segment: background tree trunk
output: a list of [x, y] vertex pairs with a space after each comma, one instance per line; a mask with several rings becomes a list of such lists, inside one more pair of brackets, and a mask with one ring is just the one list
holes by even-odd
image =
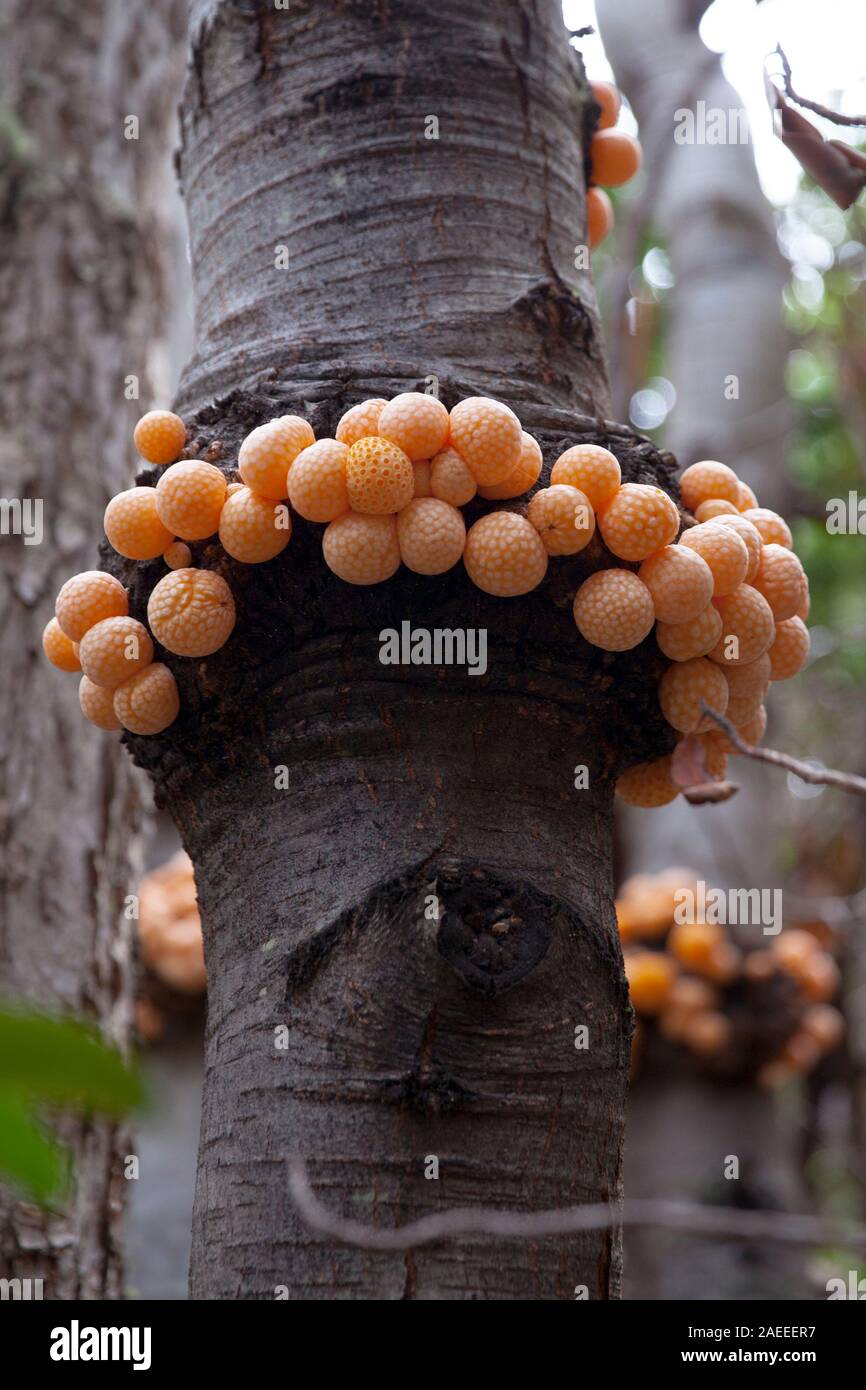
[[[148, 370], [164, 316], [160, 218], [174, 89], [182, 67], [183, 6], [180, 0], [157, 0], [144, 7], [106, 0], [37, 6], [5, 0], [0, 5], [0, 77], [5, 111], [0, 142], [0, 219], [4, 252], [1, 269], [2, 496], [44, 500], [44, 537], [40, 545], [24, 545], [21, 537], [4, 537], [0, 605], [5, 650], [0, 675], [0, 760], [3, 770], [3, 903], [0, 962], [3, 993], [89, 1016], [121, 1045], [128, 1037], [131, 1008], [130, 937], [120, 929], [123, 896], [135, 885], [130, 871], [143, 804], [134, 771], [114, 740], [81, 721], [76, 679], [46, 667], [39, 642], [61, 582], [93, 564], [93, 543], [107, 498], [130, 482], [131, 430], [149, 395]], [[116, 1298], [123, 1290], [118, 1236], [124, 1188], [119, 1162], [131, 1142], [107, 1122], [67, 1120], [61, 1132], [73, 1151], [77, 1180], [69, 1209], [50, 1218], [28, 1205], [4, 1202], [0, 1211], [0, 1274], [43, 1278], [45, 1298]], [[141, 401], [123, 398], [129, 375], [141, 381]], [[139, 139], [124, 139], [126, 116], [139, 117]], [[25, 334], [34, 351], [21, 354]]]
[[[231, 644], [205, 663], [170, 662], [181, 686], [182, 715], [161, 739], [127, 739], [176, 821], [196, 867], [209, 977], [207, 1057], [191, 1273], [194, 1297], [271, 1298], [279, 1285], [302, 1298], [571, 1298], [581, 1283], [595, 1299], [619, 1294], [620, 1240], [605, 1233], [527, 1244], [472, 1241], [395, 1256], [366, 1254], [321, 1240], [302, 1227], [287, 1197], [286, 1158], [299, 1150], [330, 1207], [390, 1228], [440, 1206], [493, 1204], [517, 1210], [618, 1197], [630, 1021], [612, 905], [611, 828], [613, 777], [624, 762], [668, 747], [653, 694], [659, 667], [654, 647], [613, 658], [583, 645], [573, 628], [570, 595], [602, 556], [598, 546], [554, 568], [542, 591], [511, 603], [485, 597], [459, 571], [430, 581], [404, 571], [381, 588], [354, 590], [333, 577], [321, 559], [320, 530], [297, 520], [288, 552], [255, 569], [232, 564], [215, 543], [193, 547], [196, 558], [228, 575], [240, 612]], [[334, 1], [277, 12], [216, 2], [193, 4], [191, 71], [182, 108], [181, 176], [190, 220], [198, 347], [180, 385], [178, 405], [203, 447], [219, 442], [229, 472], [242, 435], [269, 416], [296, 410], [327, 436], [351, 402], [435, 383], [446, 405], [479, 391], [507, 400], [542, 444], [548, 466], [567, 444], [596, 438], [616, 449], [628, 478], [672, 485], [670, 460], [603, 418], [608, 391], [592, 283], [573, 263], [584, 234], [583, 150], [588, 92], [556, 4], [453, 0], [433, 8], [416, 0], [381, 7]], [[384, 667], [378, 660], [380, 631], [409, 619], [426, 627], [487, 628], [490, 671], [481, 678], [456, 668]], [[134, 611], [142, 613], [159, 568], [106, 560], [134, 583]], [[574, 790], [574, 765], [589, 766], [590, 789]], [[589, 1051], [575, 1049], [576, 1025], [589, 1025]], [[277, 767], [289, 768], [289, 790], [274, 789]], [[288, 269], [275, 269], [275, 248], [287, 248]]]
[[[726, 461], [757, 490], [762, 505], [790, 511], [790, 486], [783, 459], [792, 416], [783, 381], [790, 340], [782, 319], [782, 292], [789, 271], [777, 247], [772, 213], [761, 189], [750, 143], [678, 144], [673, 139], [678, 109], [739, 110], [742, 101], [697, 33], [703, 4], [660, 3], [649, 28], [639, 22], [645, 10], [636, 0], [598, 0], [597, 11], [606, 54], [639, 122], [645, 151], [645, 188], [639, 200], [626, 208], [631, 219], [618, 229], [625, 252], [611, 283], [614, 314], [622, 315], [628, 279], [648, 226], [660, 231], [677, 281], [665, 297], [665, 372], [677, 390], [677, 402], [664, 428], [664, 439], [683, 466], [706, 456]], [[663, 1047], [652, 1050], [629, 1098], [625, 1173], [628, 1195], [805, 1209], [806, 1199], [799, 1171], [798, 1116], [749, 1084], [724, 1083], [696, 1074], [694, 1063]], [[657, 870], [675, 861], [689, 864], [705, 881], [730, 886], [779, 886], [779, 866], [767, 857], [767, 845], [780, 842], [782, 811], [772, 770], [736, 757], [728, 773], [743, 789], [731, 802], [694, 808], [681, 798], [659, 811], [621, 810], [623, 874]], [[655, 1299], [805, 1297], [809, 1289], [802, 1264], [779, 1250], [634, 1229], [626, 1232], [626, 1296]], [[625, 328], [611, 336], [619, 348], [616, 406], [626, 412], [631, 394], [645, 384], [642, 364], [629, 364]], [[729, 1183], [721, 1178], [727, 1154], [740, 1156], [741, 1180]], [[739, 397], [728, 400], [723, 386], [729, 373], [738, 377]]]

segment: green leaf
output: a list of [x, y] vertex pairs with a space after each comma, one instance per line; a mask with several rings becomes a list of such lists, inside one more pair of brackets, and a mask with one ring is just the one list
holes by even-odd
[[24, 1099], [19, 1094], [4, 1088], [0, 1090], [0, 1174], [38, 1201], [44, 1204], [61, 1195], [68, 1181], [68, 1166], [65, 1153], [45, 1132], [33, 1118]]
[[93, 1027], [71, 1019], [57, 1019], [41, 1014], [4, 1010], [0, 1014], [0, 1087], [13, 1089], [22, 1094], [79, 1110], [94, 1110], [117, 1116], [142, 1103], [143, 1089], [139, 1071], [125, 1062], [117, 1050], [105, 1044]]

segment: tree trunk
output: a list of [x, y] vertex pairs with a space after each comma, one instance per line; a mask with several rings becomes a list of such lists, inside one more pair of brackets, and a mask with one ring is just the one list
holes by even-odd
[[[3, 768], [3, 903], [0, 960], [3, 993], [90, 1017], [118, 1044], [128, 1037], [131, 1006], [130, 939], [119, 927], [123, 898], [134, 886], [130, 865], [141, 809], [138, 778], [112, 739], [81, 721], [76, 679], [46, 667], [39, 641], [62, 581], [93, 564], [93, 543], [107, 497], [129, 483], [131, 431], [142, 405], [123, 396], [128, 376], [138, 376], [145, 398], [148, 358], [163, 313], [157, 195], [169, 149], [169, 93], [177, 78], [183, 7], [174, 0], [159, 0], [143, 9], [115, 0], [87, 0], [45, 7], [5, 0], [0, 9], [0, 77], [6, 113], [0, 138], [0, 222], [4, 251], [0, 277], [0, 370], [3, 406], [2, 496], [43, 500], [44, 537], [39, 545], [5, 537], [0, 615], [5, 644], [0, 679], [0, 758]], [[120, 1161], [130, 1141], [108, 1122], [69, 1119], [61, 1131], [73, 1155], [77, 1182], [68, 1209], [51, 1217], [24, 1203], [0, 1206], [0, 1275], [43, 1279], [46, 1299], [117, 1297], [122, 1291], [122, 1262], [117, 1238], [124, 1197]], [[124, 119], [132, 113], [140, 120], [140, 139], [124, 139]]]
[[[194, 1297], [271, 1298], [280, 1286], [301, 1298], [573, 1298], [579, 1284], [595, 1299], [619, 1294], [620, 1238], [603, 1232], [527, 1244], [470, 1240], [398, 1256], [358, 1252], [310, 1234], [287, 1196], [286, 1158], [300, 1151], [329, 1207], [387, 1228], [451, 1205], [527, 1209], [618, 1198], [630, 1022], [611, 899], [612, 782], [621, 763], [668, 747], [655, 704], [656, 649], [608, 657], [577, 639], [569, 604], [578, 582], [602, 557], [598, 546], [554, 567], [542, 590], [512, 603], [486, 597], [460, 571], [429, 580], [404, 571], [376, 589], [350, 589], [324, 567], [318, 529], [297, 519], [290, 547], [279, 560], [253, 569], [231, 564], [214, 542], [194, 551], [229, 577], [240, 613], [231, 644], [206, 663], [171, 662], [181, 687], [182, 715], [161, 739], [127, 739], [177, 823], [196, 867], [209, 973], [207, 1060], [191, 1273]], [[181, 172], [191, 230], [198, 347], [181, 383], [178, 406], [204, 447], [219, 439], [229, 471], [243, 433], [274, 414], [300, 412], [325, 436], [351, 402], [435, 383], [445, 404], [482, 392], [508, 401], [542, 445], [548, 466], [567, 444], [596, 438], [617, 450], [626, 478], [671, 484], [670, 460], [603, 418], [608, 392], [591, 279], [573, 263], [584, 234], [583, 147], [588, 95], [579, 60], [568, 47], [557, 0], [522, 3], [331, 3], [274, 12], [222, 3], [194, 4], [190, 79], [182, 108]], [[379, 633], [406, 620], [433, 627], [489, 630], [489, 672], [379, 663]], [[158, 575], [141, 566], [133, 581], [137, 613]], [[574, 790], [575, 765], [589, 766], [589, 789]], [[574, 1047], [577, 1025], [589, 1025], [589, 1050]], [[275, 789], [278, 767], [289, 768], [289, 790]], [[274, 268], [278, 246], [288, 249], [288, 269]]]

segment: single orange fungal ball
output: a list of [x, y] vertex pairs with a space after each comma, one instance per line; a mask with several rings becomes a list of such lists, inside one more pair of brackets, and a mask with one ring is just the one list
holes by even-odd
[[93, 683], [86, 675], [82, 675], [79, 687], [79, 702], [83, 714], [91, 723], [104, 730], [112, 732], [119, 730], [122, 726], [114, 711], [114, 689], [99, 686]]
[[373, 398], [362, 402], [352, 407], [344, 413], [339, 422], [335, 433], [337, 441], [350, 447], [361, 439], [378, 434], [378, 422], [382, 411], [388, 402], [381, 398]]
[[378, 421], [378, 435], [399, 447], [412, 462], [431, 458], [445, 446], [449, 437], [450, 424], [448, 411], [439, 399], [432, 395], [416, 392], [407, 392], [395, 396], [381, 411]]
[[656, 626], [656, 640], [661, 651], [671, 660], [680, 662], [707, 655], [715, 646], [722, 632], [722, 618], [713, 604], [709, 604], [698, 616], [686, 622], [674, 624], [658, 622]]
[[287, 505], [254, 493], [250, 488], [245, 488], [226, 500], [220, 516], [219, 537], [224, 550], [239, 562], [250, 564], [262, 563], [272, 559], [284, 550], [291, 536], [291, 521]]
[[86, 571], [67, 580], [59, 591], [55, 606], [55, 616], [62, 631], [72, 642], [80, 642], [89, 628], [105, 618], [116, 616], [125, 616], [128, 612], [128, 595], [122, 584], [114, 577], [101, 571]]
[[624, 965], [632, 1004], [638, 1012], [647, 1015], [654, 1015], [662, 1009], [670, 997], [676, 974], [676, 964], [666, 953], [652, 950], [632, 950], [625, 954]]
[[638, 572], [640, 579], [648, 586], [654, 602], [656, 618], [661, 622], [675, 624], [689, 622], [705, 611], [713, 596], [714, 577], [706, 561], [696, 551], [675, 545], [666, 545], [643, 561]]
[[167, 566], [171, 569], [185, 568], [191, 565], [192, 553], [189, 546], [185, 542], [175, 541], [167, 547], [162, 557]]
[[700, 975], [708, 975], [712, 970], [713, 957], [719, 946], [725, 943], [725, 936], [723, 930], [718, 924], [704, 921], [675, 923], [667, 939], [667, 948], [675, 959], [682, 965]]
[[754, 492], [750, 486], [740, 479], [739, 486], [738, 510], [742, 512], [759, 506], [758, 500]]
[[681, 498], [684, 506], [693, 512], [702, 503], [711, 499], [720, 499], [729, 501], [734, 507], [738, 508], [740, 493], [740, 483], [734, 471], [723, 463], [712, 460], [705, 460], [692, 465], [683, 472], [679, 482]]
[[541, 449], [536, 440], [525, 431], [521, 433], [521, 453], [517, 466], [502, 483], [478, 488], [478, 494], [487, 500], [507, 500], [521, 495], [532, 488], [540, 476], [543, 464]]
[[743, 538], [731, 527], [723, 527], [717, 520], [702, 523], [685, 531], [680, 539], [680, 545], [696, 552], [707, 564], [712, 574], [713, 582], [713, 596], [718, 599], [732, 593], [744, 582], [750, 563], [749, 551]]
[[470, 397], [458, 403], [452, 410], [450, 416], [450, 442], [464, 460], [479, 486], [489, 486], [503, 482], [519, 465], [523, 445], [520, 421], [511, 409], [499, 401], [484, 397]]
[[472, 500], [477, 491], [477, 484], [466, 463], [454, 448], [449, 446], [436, 455], [431, 462], [430, 482], [432, 494], [436, 497], [455, 506], [462, 506]]
[[805, 575], [801, 562], [793, 551], [777, 543], [764, 544], [760, 564], [752, 582], [754, 588], [765, 597], [777, 622], [795, 617], [807, 592]]
[[245, 484], [235, 481], [228, 484], [226, 490], [226, 496], [230, 497], [243, 488]]
[[621, 774], [616, 784], [616, 794], [629, 805], [642, 808], [654, 808], [670, 803], [679, 795], [681, 789], [671, 778], [671, 754], [659, 759], [634, 765]]
[[462, 557], [466, 540], [466, 529], [462, 514], [458, 509], [436, 498], [413, 498], [397, 516], [397, 535], [401, 559], [408, 569], [416, 573], [430, 575], [440, 574], [453, 567]]
[[148, 603], [147, 616], [153, 636], [169, 651], [177, 655], [197, 658], [211, 655], [222, 647], [230, 636], [236, 621], [235, 605], [231, 591], [224, 579], [213, 571], [199, 568], [174, 570], [161, 579], [151, 593]]
[[615, 219], [613, 206], [607, 193], [602, 188], [591, 187], [587, 189], [586, 198], [587, 238], [589, 248], [593, 249], [603, 241], [613, 229]]
[[766, 508], [757, 507], [745, 510], [742, 514], [755, 525], [759, 532], [765, 545], [775, 543], [789, 549], [794, 545], [790, 529], [784, 519], [775, 512]]
[[110, 544], [122, 556], [140, 561], [153, 559], [162, 554], [174, 539], [174, 534], [163, 523], [158, 515], [156, 490], [152, 487], [136, 486], [117, 495], [108, 503], [104, 515], [104, 529]]
[[751, 584], [760, 564], [763, 547], [763, 542], [760, 534], [756, 527], [742, 515], [721, 514], [714, 519], [717, 523], [735, 531], [745, 543], [749, 556], [749, 562], [744, 582]]
[[586, 641], [605, 650], [616, 651], [628, 650], [640, 643], [651, 630], [656, 617], [651, 592], [637, 575], [625, 569], [609, 569], [595, 572], [582, 584], [575, 595], [573, 613], [579, 631]]
[[223, 473], [212, 464], [199, 460], [190, 460], [171, 465], [161, 476], [156, 488], [156, 505], [159, 519], [171, 534], [184, 540], [201, 540], [211, 536], [218, 531], [221, 511], [226, 499], [226, 483]]
[[723, 515], [739, 516], [739, 509], [732, 503], [720, 498], [709, 498], [696, 506], [694, 514], [698, 522], [709, 521]]
[[152, 662], [154, 653], [151, 637], [144, 625], [128, 616], [106, 618], [90, 628], [81, 641], [79, 652], [82, 671], [93, 684], [108, 689], [113, 689]]
[[396, 520], [393, 515], [373, 515], [349, 512], [329, 523], [323, 537], [323, 553], [326, 564], [338, 577], [351, 584], [370, 585], [385, 581], [395, 573], [401, 563]]
[[[767, 714], [765, 706], [761, 704], [755, 714], [738, 728], [739, 735], [745, 742], [753, 746], [759, 745], [765, 734], [767, 723]], [[733, 745], [728, 751], [734, 755], [739, 755], [740, 750]]]
[[480, 589], [494, 596], [511, 597], [528, 593], [544, 580], [548, 564], [548, 554], [536, 530], [527, 519], [512, 512], [502, 510], [492, 512], [480, 518], [468, 532], [464, 554], [464, 563], [469, 577]]
[[527, 518], [538, 532], [549, 555], [569, 555], [578, 553], [588, 545], [595, 532], [595, 515], [586, 495], [577, 488], [562, 483], [538, 490], [530, 500], [527, 510]]
[[603, 129], [596, 132], [591, 141], [590, 156], [593, 183], [611, 187], [621, 186], [635, 176], [641, 166], [641, 148], [639, 142], [632, 136], [621, 130]]
[[413, 461], [414, 487], [414, 497], [419, 498], [432, 496], [431, 479], [431, 460]]
[[728, 701], [728, 688], [722, 670], [704, 658], [697, 658], [672, 665], [662, 676], [658, 690], [659, 702], [664, 717], [672, 727], [683, 733], [699, 732], [716, 727], [711, 719], [703, 714], [701, 708], [702, 701], [720, 714], [725, 715]]
[[365, 437], [350, 447], [346, 460], [346, 482], [349, 504], [354, 511], [365, 514], [384, 515], [395, 513], [407, 505], [414, 495], [414, 474], [412, 464], [407, 455], [396, 445], [378, 437]]
[[590, 85], [593, 97], [600, 108], [600, 114], [598, 120], [598, 129], [607, 129], [615, 125], [619, 114], [621, 103], [620, 93], [614, 84], [604, 81], [592, 81]]
[[802, 1019], [802, 1029], [815, 1041], [822, 1052], [830, 1052], [838, 1046], [844, 1034], [844, 1019], [839, 1010], [828, 1004], [815, 1004], [806, 1009]]
[[316, 522], [331, 522], [350, 508], [347, 484], [347, 463], [350, 446], [337, 440], [323, 438], [304, 449], [296, 456], [288, 475], [288, 496], [292, 506], [305, 519]]
[[180, 707], [179, 694], [174, 676], [164, 664], [155, 662], [126, 681], [115, 690], [113, 703], [116, 717], [124, 729], [139, 735], [154, 735], [163, 732], [176, 718]]
[[238, 455], [238, 470], [244, 483], [254, 491], [279, 502], [287, 496], [287, 474], [294, 460], [301, 451], [316, 442], [313, 430], [307, 421], [295, 415], [285, 415], [271, 420], [255, 428], [242, 442]]
[[611, 452], [599, 445], [585, 444], [570, 447], [559, 456], [553, 466], [550, 477], [551, 485], [563, 484], [575, 487], [585, 494], [596, 513], [605, 509], [613, 499], [621, 485], [621, 470], [619, 462]]
[[795, 616], [776, 624], [774, 638], [768, 652], [770, 663], [772, 681], [786, 680], [796, 675], [806, 663], [810, 649], [810, 638], [808, 630], [802, 620]]
[[76, 644], [64, 633], [55, 616], [46, 625], [42, 635], [42, 645], [44, 653], [50, 663], [60, 670], [67, 672], [74, 672], [82, 669]]
[[616, 557], [630, 561], [641, 561], [656, 551], [673, 542], [679, 529], [679, 512], [673, 500], [661, 489], [650, 485], [627, 483], [620, 487], [611, 501], [598, 517], [598, 526], [606, 546]]
[[732, 1025], [730, 1020], [723, 1012], [713, 1010], [698, 1012], [685, 1021], [682, 1037], [691, 1050], [701, 1056], [713, 1056], [718, 1054], [729, 1044], [732, 1034]]
[[138, 422], [134, 431], [134, 444], [140, 455], [149, 462], [158, 465], [172, 464], [178, 458], [186, 442], [187, 434], [183, 421], [174, 412], [157, 410], [146, 413]]
[[775, 627], [772, 613], [764, 597], [749, 585], [742, 584], [730, 595], [714, 600], [722, 619], [722, 633], [716, 645], [709, 654], [711, 660], [723, 666], [749, 665], [769, 650], [774, 637]]
[[731, 695], [740, 697], [752, 695], [764, 696], [767, 692], [770, 682], [770, 661], [766, 652], [753, 661], [726, 669], [725, 674]]

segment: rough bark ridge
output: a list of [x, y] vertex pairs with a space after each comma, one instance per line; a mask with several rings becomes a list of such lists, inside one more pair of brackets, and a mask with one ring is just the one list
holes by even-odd
[[[147, 360], [163, 315], [155, 194], [168, 153], [170, 90], [177, 81], [183, 16], [178, 0], [160, 0], [143, 8], [109, 0], [39, 6], [8, 0], [0, 8], [0, 77], [4, 106], [0, 151], [0, 227], [4, 251], [0, 277], [0, 376], [2, 380], [2, 497], [44, 500], [44, 539], [28, 546], [19, 535], [4, 537], [0, 618], [4, 639], [0, 679], [3, 871], [0, 952], [1, 992], [86, 1015], [120, 1043], [127, 1037], [132, 1000], [128, 940], [118, 936], [123, 896], [131, 890], [129, 855], [141, 810], [134, 771], [113, 740], [83, 722], [77, 701], [77, 679], [46, 666], [39, 641], [62, 580], [93, 565], [93, 543], [107, 497], [128, 484], [131, 429], [142, 405], [124, 399], [124, 377], [136, 374], [147, 397]], [[119, 1159], [130, 1147], [108, 1123], [69, 1121], [63, 1129], [76, 1161], [77, 1184], [69, 1210], [49, 1218], [32, 1207], [4, 1202], [0, 1210], [0, 1275], [43, 1278], [45, 1298], [117, 1297], [123, 1289], [117, 1234], [123, 1199]], [[123, 120], [130, 113], [140, 117], [140, 140], [124, 140]]]
[[[297, 521], [288, 551], [261, 568], [233, 566], [213, 542], [194, 547], [197, 559], [226, 573], [238, 599], [238, 629], [223, 651], [196, 666], [168, 658], [181, 684], [182, 715], [161, 739], [128, 741], [176, 819], [196, 866], [210, 975], [207, 1065], [192, 1263], [194, 1296], [270, 1298], [279, 1285], [301, 1298], [544, 1298], [618, 1295], [620, 1242], [602, 1233], [526, 1245], [473, 1241], [390, 1257], [330, 1246], [301, 1227], [287, 1199], [285, 1157], [300, 1150], [331, 1207], [391, 1227], [440, 1206], [491, 1204], [523, 1209], [618, 1196], [630, 1024], [611, 899], [610, 833], [613, 776], [624, 761], [667, 746], [654, 706], [655, 649], [609, 658], [579, 642], [569, 608], [578, 581], [602, 558], [597, 547], [553, 569], [542, 591], [512, 603], [487, 598], [458, 571], [430, 581], [404, 572], [377, 589], [349, 589], [325, 569], [318, 528]], [[348, 403], [436, 382], [445, 404], [481, 391], [507, 400], [539, 439], [548, 465], [568, 443], [598, 438], [615, 448], [627, 477], [671, 484], [670, 460], [603, 418], [607, 388], [591, 280], [574, 269], [575, 246], [584, 240], [583, 142], [589, 94], [554, 1], [332, 3], [275, 12], [262, 5], [194, 5], [191, 73], [182, 113], [181, 179], [189, 207], [198, 343], [177, 402], [205, 447], [219, 440], [228, 473], [244, 432], [275, 413], [300, 411], [326, 436]], [[427, 628], [487, 628], [490, 648], [486, 676], [451, 667], [382, 666], [378, 633], [408, 619]], [[134, 611], [142, 611], [160, 567], [141, 566], [132, 580]], [[589, 766], [590, 789], [573, 790], [575, 765]], [[589, 1026], [589, 1051], [575, 1049], [574, 1028]], [[274, 269], [275, 246], [288, 247], [288, 270]], [[275, 768], [288, 767], [289, 790], [275, 790]], [[439, 116], [439, 140], [424, 138], [428, 116]], [[439, 1158], [439, 1180], [424, 1177], [428, 1157]]]

